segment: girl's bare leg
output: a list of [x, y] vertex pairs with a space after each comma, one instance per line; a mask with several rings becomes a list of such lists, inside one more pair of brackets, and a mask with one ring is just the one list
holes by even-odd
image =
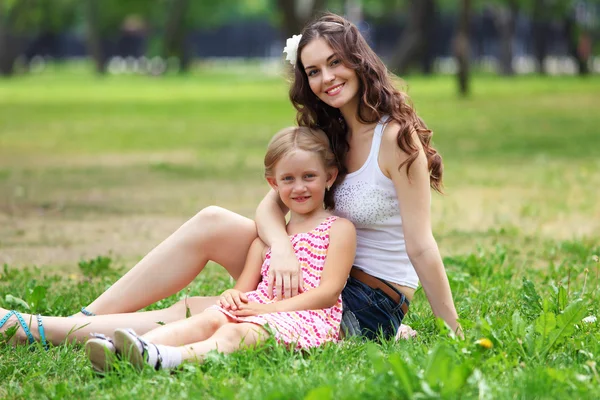
[[88, 306], [88, 310], [97, 314], [108, 314], [134, 312], [181, 290], [199, 274], [209, 260], [224, 266], [233, 278], [237, 279], [241, 273], [250, 244], [258, 236], [254, 221], [219, 207], [211, 206], [202, 210], [156, 247], [129, 271]]
[[187, 319], [177, 321], [163, 326], [157, 327], [142, 336], [145, 340], [152, 343], [173, 346], [180, 346], [184, 344], [193, 343], [208, 339], [220, 328], [229, 322], [229, 318], [221, 312], [216, 310], [206, 310], [206, 311]]
[[182, 360], [189, 360], [199, 362], [203, 362], [206, 354], [212, 350], [216, 350], [221, 353], [229, 354], [237, 350], [251, 346], [269, 337], [269, 333], [262, 327], [258, 325], [250, 323], [238, 323], [230, 322], [219, 328], [209, 339], [180, 347], [182, 355]]
[[[120, 328], [131, 328], [140, 334], [150, 331], [161, 326], [162, 323], [169, 324], [179, 320], [186, 320], [186, 303], [192, 314], [199, 314], [208, 306], [215, 304], [217, 297], [195, 297], [189, 299], [185, 303], [181, 301], [166, 309], [153, 311], [132, 313], [101, 315], [93, 317], [42, 317], [42, 321], [46, 338], [50, 342], [57, 345], [66, 341], [75, 341], [83, 343], [90, 338], [90, 333], [101, 333], [107, 336], [112, 336], [115, 329]], [[21, 314], [28, 325], [33, 336], [38, 342], [40, 339], [37, 318], [30, 314]], [[19, 328], [16, 334], [16, 342], [25, 344], [27, 339], [23, 330]], [[12, 316], [1, 330], [4, 331], [10, 327], [15, 325], [19, 326], [16, 317]], [[0, 307], [0, 316], [4, 315], [9, 311]]]
[[229, 317], [217, 310], [207, 310], [200, 314], [184, 320], [180, 320], [154, 329], [141, 337], [150, 343], [178, 347], [182, 355], [182, 360], [195, 360], [202, 361], [205, 354], [212, 350], [217, 350], [223, 353], [230, 353], [242, 348], [256, 344], [260, 339], [264, 340], [269, 336], [268, 332], [260, 326], [250, 323], [239, 323], [231, 321]]

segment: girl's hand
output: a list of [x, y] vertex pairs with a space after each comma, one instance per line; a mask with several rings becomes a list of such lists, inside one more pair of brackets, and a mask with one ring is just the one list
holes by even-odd
[[261, 314], [269, 313], [274, 312], [270, 304], [265, 304], [250, 302], [245, 304], [240, 308], [238, 310], [232, 311], [232, 314], [238, 317], [255, 316]]
[[229, 289], [224, 291], [220, 297], [217, 301], [217, 304], [226, 310], [234, 311], [240, 309], [245, 303], [249, 303], [247, 297], [245, 293], [235, 289]]
[[268, 277], [268, 295], [272, 300], [274, 296], [279, 300], [293, 297], [303, 292], [303, 282], [302, 271], [300, 265], [289, 240], [284, 244], [274, 244], [271, 248], [271, 259]]

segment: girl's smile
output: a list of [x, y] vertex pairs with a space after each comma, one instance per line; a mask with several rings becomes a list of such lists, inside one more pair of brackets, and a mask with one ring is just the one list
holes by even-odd
[[269, 178], [270, 184], [277, 189], [282, 202], [294, 213], [304, 215], [323, 210], [323, 203], [326, 187], [330, 186], [333, 182], [332, 175], [326, 171], [322, 161], [317, 153], [300, 149], [296, 149], [283, 157], [275, 166], [274, 171], [274, 178]]

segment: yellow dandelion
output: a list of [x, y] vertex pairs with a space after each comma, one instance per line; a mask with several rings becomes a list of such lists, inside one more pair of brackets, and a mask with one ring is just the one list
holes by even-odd
[[490, 349], [493, 347], [493, 343], [489, 339], [485, 338], [478, 339], [475, 343], [481, 347], [486, 349]]
[[69, 277], [71, 280], [77, 280], [78, 278], [79, 277], [75, 274], [70, 274]]

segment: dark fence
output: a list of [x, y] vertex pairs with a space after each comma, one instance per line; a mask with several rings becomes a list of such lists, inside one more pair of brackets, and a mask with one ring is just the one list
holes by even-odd
[[[280, 56], [285, 40], [279, 30], [267, 21], [251, 21], [239, 22], [214, 29], [200, 29], [192, 31], [186, 38], [186, 49], [192, 57], [206, 58], [213, 57], [243, 57], [258, 58]], [[62, 59], [87, 56], [85, 37], [72, 32], [66, 32], [59, 34], [45, 34], [31, 39], [25, 56], [29, 59], [37, 55]], [[149, 37], [160, 32], [141, 35], [130, 32], [120, 32], [113, 36], [103, 38], [103, 46], [106, 56], [139, 57], [147, 54], [149, 47]], [[486, 56], [496, 56], [498, 52], [498, 35], [491, 16], [481, 15], [472, 19], [471, 33], [472, 37], [472, 54], [475, 59]], [[403, 20], [394, 23], [376, 24], [366, 22], [360, 26], [368, 40], [379, 55], [385, 57], [391, 54], [404, 28]], [[434, 57], [451, 56], [451, 43], [455, 29], [455, 19], [447, 16], [440, 16], [433, 26], [431, 51]], [[515, 56], [533, 54], [533, 23], [525, 17], [518, 17], [513, 44]], [[544, 31], [547, 41], [549, 55], [567, 55], [567, 47], [563, 25], [557, 22], [544, 25]]]

